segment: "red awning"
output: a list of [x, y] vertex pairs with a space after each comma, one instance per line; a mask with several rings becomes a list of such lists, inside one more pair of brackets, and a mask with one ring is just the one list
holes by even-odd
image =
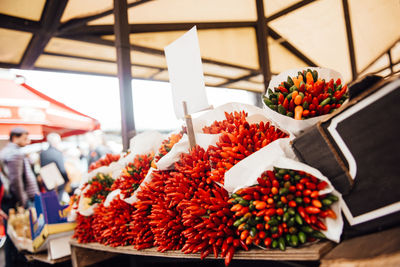
[[49, 97], [25, 84], [19, 84], [14, 81], [5, 79], [0, 79], [0, 140], [8, 139], [10, 130], [16, 126], [21, 126], [25, 128], [29, 131], [32, 140], [43, 140], [46, 135], [51, 132], [55, 132], [59, 134], [63, 137], [80, 134], [90, 131], [100, 129], [100, 123], [96, 120], [73, 109]]

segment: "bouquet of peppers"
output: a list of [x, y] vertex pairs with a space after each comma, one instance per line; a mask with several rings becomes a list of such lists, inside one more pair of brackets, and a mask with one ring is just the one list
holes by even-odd
[[235, 220], [234, 225], [237, 229], [237, 233], [242, 241], [249, 245], [253, 244], [269, 248], [278, 248], [284, 251], [287, 246], [296, 247], [307, 242], [311, 242], [320, 239], [324, 239], [325, 235], [321, 231], [328, 230], [323, 220], [328, 217], [336, 220], [336, 213], [330, 208], [334, 202], [338, 201], [338, 197], [332, 194], [320, 195], [319, 191], [324, 190], [328, 184], [305, 172], [285, 169], [275, 168], [262, 174], [257, 180], [258, 184], [251, 187], [240, 189], [234, 193], [229, 201], [232, 204], [231, 211], [234, 212]]
[[281, 82], [279, 86], [272, 89], [268, 88], [268, 95], [263, 98], [264, 102], [270, 109], [274, 110], [283, 115], [294, 118], [296, 120], [300, 120], [331, 113], [341, 106], [348, 97], [347, 86], [342, 84], [340, 78], [335, 81], [332, 79], [328, 82], [318, 77], [318, 72], [315, 70], [306, 69], [308, 70], [299, 71], [297, 77], [292, 77], [288, 76], [287, 81]]
[[[84, 201], [91, 206], [98, 203], [102, 203], [106, 199], [107, 195], [111, 192], [111, 187], [114, 181], [109, 175], [99, 173], [91, 180], [85, 184], [82, 190], [83, 198], [79, 196], [76, 198], [78, 202]], [[93, 224], [95, 219], [94, 215], [89, 216], [85, 216], [79, 213], [78, 211], [76, 220], [77, 224], [73, 237], [77, 239], [79, 243], [85, 243], [92, 242], [96, 240], [94, 234], [93, 228]]]
[[111, 187], [114, 183], [114, 179], [109, 175], [108, 174], [98, 173], [93, 179], [89, 181], [87, 186], [89, 186], [89, 188], [84, 192], [83, 196], [86, 198], [90, 198], [90, 202], [89, 205], [93, 205], [94, 204], [103, 202], [111, 191]]
[[123, 169], [120, 178], [116, 179], [111, 189], [112, 190], [120, 189], [123, 196], [126, 198], [130, 197], [133, 193], [139, 186], [140, 184], [146, 176], [151, 166], [151, 163], [153, 159], [152, 153], [147, 155], [136, 155], [132, 162], [128, 163], [128, 165]]

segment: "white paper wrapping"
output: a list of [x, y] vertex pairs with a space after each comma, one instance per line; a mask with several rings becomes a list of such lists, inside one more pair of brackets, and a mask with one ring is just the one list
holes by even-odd
[[117, 189], [113, 191], [108, 194], [103, 204], [105, 207], [109, 207], [110, 203], [119, 195], [121, 194], [121, 190], [119, 189]]
[[78, 204], [78, 208], [77, 210], [81, 215], [86, 216], [90, 216], [94, 214], [95, 207], [96, 209], [98, 205], [98, 203], [97, 203], [93, 205], [89, 205], [90, 201], [90, 198], [87, 198], [83, 196], [85, 193], [90, 187], [90, 185], [89, 185], [82, 190], [80, 200]]
[[161, 170], [168, 170], [172, 168], [173, 168], [173, 164], [179, 160], [181, 154], [187, 152], [189, 148], [188, 139], [187, 135], [183, 134], [182, 138], [175, 144], [173, 146], [169, 152], [165, 155], [158, 161], [155, 163], [158, 169]]
[[[126, 203], [131, 204], [131, 205], [138, 200], [137, 197], [138, 192], [142, 191], [141, 190], [141, 186], [138, 187], [132, 195], [131, 197], [123, 199]], [[146, 176], [142, 182], [141, 185], [145, 184], [151, 181], [152, 177], [152, 174], [155, 169], [154, 168], [150, 168]]]
[[[271, 109], [262, 101], [265, 110], [268, 117], [272, 120], [276, 122], [280, 125], [285, 129], [291, 132], [297, 136], [310, 127], [329, 116], [328, 114], [307, 119], [303, 120], [295, 120], [295, 119], [281, 114]], [[316, 67], [305, 67], [303, 68], [299, 68], [293, 69], [283, 72], [276, 76], [272, 78], [268, 86], [272, 90], [276, 87], [278, 87], [282, 81], [286, 81], [288, 76], [292, 77], [297, 76], [299, 71], [308, 70], [306, 69], [316, 70], [318, 73], [318, 78], [325, 79], [327, 82], [331, 79], [337, 80], [339, 77], [343, 82], [343, 78], [341, 74], [331, 69]], [[266, 96], [268, 97], [268, 92]]]
[[[230, 194], [242, 188], [245, 188], [257, 184], [257, 178], [261, 176], [262, 173], [268, 170], [273, 170], [273, 167], [283, 168], [292, 170], [303, 171], [314, 176], [318, 179], [327, 182], [328, 184], [327, 188], [319, 192], [321, 195], [329, 193], [332, 193], [341, 198], [340, 192], [335, 191], [329, 180], [318, 170], [307, 165], [294, 160], [293, 158], [288, 158], [286, 152], [287, 144], [283, 138], [275, 141], [269, 145], [252, 154], [238, 163], [225, 173], [225, 187]], [[339, 243], [343, 227], [343, 222], [340, 210], [341, 210], [341, 201], [338, 201], [331, 206], [332, 210], [336, 213], [337, 217], [335, 220], [330, 218], [321, 219], [326, 225], [328, 229], [327, 231], [322, 231], [328, 239]]]

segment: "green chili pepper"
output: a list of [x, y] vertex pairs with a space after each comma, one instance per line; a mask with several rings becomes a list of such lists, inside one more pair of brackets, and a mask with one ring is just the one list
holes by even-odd
[[309, 234], [313, 233], [315, 231], [309, 226], [305, 226], [301, 227], [301, 230], [306, 233]]
[[298, 236], [294, 234], [292, 235], [291, 236], [291, 244], [293, 247], [297, 247], [299, 242]]
[[286, 247], [285, 240], [283, 237], [280, 237], [278, 241], [278, 245], [280, 250], [285, 251]]
[[304, 244], [306, 242], [307, 238], [305, 233], [303, 232], [299, 232], [298, 234], [298, 238], [301, 243]]
[[324, 106], [327, 104], [329, 104], [330, 100], [331, 100], [329, 96], [328, 98], [327, 98], [320, 103], [319, 105], [323, 107]]
[[291, 87], [294, 83], [291, 77], [289, 76], [288, 75], [287, 82], [287, 83], [291, 85]]
[[303, 225], [303, 221], [300, 215], [298, 214], [295, 215], [295, 220], [298, 225]]

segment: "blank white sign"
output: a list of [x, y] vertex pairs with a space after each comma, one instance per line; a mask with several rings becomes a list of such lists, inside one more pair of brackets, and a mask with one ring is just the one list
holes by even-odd
[[177, 118], [183, 118], [184, 114], [182, 102], [187, 101], [188, 113], [191, 114], [208, 108], [209, 106], [206, 94], [201, 58], [196, 26], [194, 27], [168, 46], [164, 48], [167, 62], [170, 82], [172, 88], [172, 92], [174, 109]]
[[49, 164], [42, 167], [41, 167], [40, 171], [40, 175], [42, 178], [47, 189], [50, 190], [54, 189], [60, 185], [64, 184], [64, 180], [57, 166], [54, 162], [53, 162]]

